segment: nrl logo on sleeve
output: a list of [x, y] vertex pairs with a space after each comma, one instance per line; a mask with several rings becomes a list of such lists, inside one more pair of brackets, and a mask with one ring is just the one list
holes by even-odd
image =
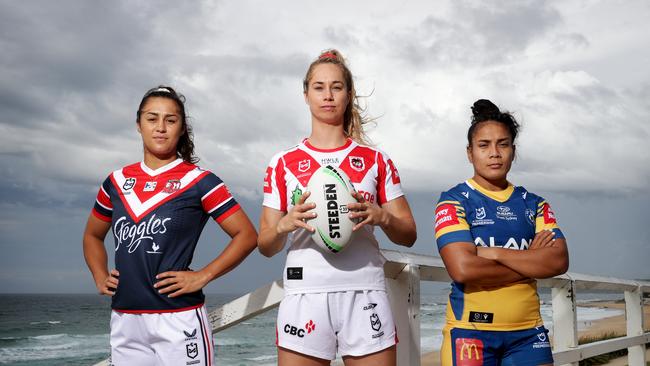
[[135, 185], [136, 183], [136, 178], [133, 178], [131, 177], [126, 179], [122, 187], [125, 191], [131, 190]]
[[350, 166], [355, 170], [360, 172], [364, 170], [365, 166], [365, 165], [363, 157], [351, 156], [349, 158]]

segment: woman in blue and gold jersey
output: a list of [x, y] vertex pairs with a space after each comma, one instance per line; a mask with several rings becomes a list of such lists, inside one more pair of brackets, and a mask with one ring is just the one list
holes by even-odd
[[474, 168], [474, 177], [442, 193], [436, 209], [435, 232], [438, 249], [453, 282], [448, 304], [441, 354], [442, 365], [544, 365], [553, 363], [548, 334], [541, 319], [535, 279], [551, 277], [566, 272], [569, 263], [566, 242], [549, 205], [544, 199], [508, 181], [507, 176], [515, 156], [515, 141], [519, 126], [511, 114], [501, 112], [498, 107], [488, 100], [479, 100], [472, 106], [473, 118], [468, 133], [467, 157]]

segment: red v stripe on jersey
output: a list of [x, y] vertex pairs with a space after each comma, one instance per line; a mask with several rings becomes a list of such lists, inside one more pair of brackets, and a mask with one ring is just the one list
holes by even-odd
[[315, 171], [320, 168], [320, 164], [308, 153], [299, 149], [297, 149], [285, 155], [284, 158], [286, 169], [293, 174], [303, 187], [307, 186], [308, 182]]
[[139, 222], [142, 218], [158, 207], [184, 192], [191, 187], [202, 178], [210, 172], [195, 168], [188, 172], [178, 179], [180, 185], [177, 190], [172, 193], [167, 193], [163, 190], [160, 190], [152, 196], [147, 199], [142, 201], [135, 192], [133, 188], [125, 189], [125, 184], [130, 177], [125, 177], [122, 170], [115, 171], [111, 174], [110, 179], [117, 190], [120, 198], [130, 216], [135, 223]]
[[374, 165], [378, 154], [372, 150], [362, 146], [356, 146], [342, 161], [339, 166], [348, 176], [352, 183], [360, 183], [371, 169]]

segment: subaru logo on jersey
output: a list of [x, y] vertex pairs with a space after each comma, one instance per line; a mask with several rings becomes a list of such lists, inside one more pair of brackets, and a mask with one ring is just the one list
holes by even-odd
[[198, 355], [198, 344], [193, 342], [186, 344], [186, 353], [188, 357], [193, 359], [197, 357]]
[[180, 190], [181, 186], [181, 184], [180, 180], [176, 179], [171, 179], [169, 180], [168, 180], [163, 190], [164, 193], [171, 194], [176, 192]]
[[156, 181], [148, 181], [150, 182], [146, 182], [143, 191], [146, 192], [151, 192], [155, 190], [157, 183]]
[[515, 213], [511, 211], [510, 207], [506, 206], [498, 206], [496, 215], [498, 219], [507, 220], [505, 221], [517, 220], [517, 217]]
[[135, 186], [136, 182], [136, 178], [135, 178], [129, 177], [131, 178], [127, 178], [124, 183], [122, 188], [126, 191], [130, 190]]
[[481, 220], [485, 218], [486, 216], [486, 212], [484, 207], [480, 207], [475, 210], [476, 214], [476, 219]]
[[299, 161], [298, 166], [298, 170], [301, 172], [305, 172], [309, 170], [310, 168], [310, 162], [312, 162], [308, 159], [303, 160]]
[[378, 315], [375, 313], [373, 313], [370, 317], [371, 328], [375, 331], [379, 331], [380, 330], [382, 325]]
[[349, 158], [350, 166], [355, 170], [360, 172], [364, 170], [365, 166], [365, 165], [363, 157], [351, 156]]

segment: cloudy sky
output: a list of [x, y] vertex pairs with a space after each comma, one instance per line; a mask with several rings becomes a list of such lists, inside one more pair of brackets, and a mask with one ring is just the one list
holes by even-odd
[[[650, 4], [646, 1], [325, 1], [227, 1], [0, 1], [0, 292], [91, 292], [95, 289], [82, 257], [81, 235], [99, 185], [111, 170], [142, 159], [141, 143], [133, 119], [143, 91], [159, 84], [170, 84], [185, 94], [201, 165], [222, 177], [256, 223], [260, 214], [262, 173], [272, 154], [299, 141], [309, 133], [309, 113], [302, 96], [301, 81], [309, 63], [322, 49], [337, 47], [347, 58], [370, 115], [379, 118], [369, 134], [376, 145], [389, 153], [401, 171], [403, 185], [417, 220], [419, 237], [413, 252], [435, 255], [431, 214], [439, 193], [472, 175], [464, 151], [472, 101], [486, 97], [513, 113], [524, 124], [510, 180], [548, 198], [554, 208], [570, 245], [571, 271], [627, 278], [650, 278], [649, 220], [650, 140]], [[252, 290], [281, 275], [284, 253], [269, 260], [256, 253], [228, 277], [209, 284], [209, 292]], [[197, 268], [219, 253], [226, 239], [216, 225], [208, 222], [196, 255]], [[382, 239], [385, 248], [399, 248]]]

